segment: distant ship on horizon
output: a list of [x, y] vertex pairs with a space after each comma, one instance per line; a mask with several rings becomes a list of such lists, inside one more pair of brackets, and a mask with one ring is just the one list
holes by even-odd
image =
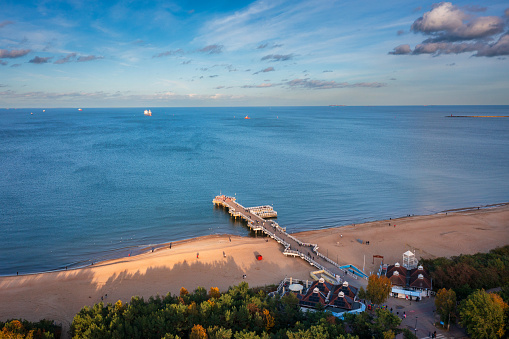
[[152, 114], [151, 110], [145, 110], [144, 113], [145, 116], [152, 116]]

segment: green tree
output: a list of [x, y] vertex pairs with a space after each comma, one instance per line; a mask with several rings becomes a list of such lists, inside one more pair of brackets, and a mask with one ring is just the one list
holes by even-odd
[[455, 315], [456, 303], [456, 293], [451, 289], [448, 290], [443, 288], [437, 292], [435, 300], [435, 304], [437, 312], [440, 316], [441, 321], [449, 325], [450, 319], [454, 319]]
[[417, 338], [413, 332], [407, 328], [403, 329], [401, 331], [402, 335], [403, 333], [403, 338], [406, 339], [417, 339]]
[[177, 335], [173, 335], [169, 333], [168, 333], [164, 335], [163, 339], [179, 339], [181, 338]]
[[367, 312], [363, 312], [355, 314], [350, 313], [345, 315], [344, 318], [346, 323], [352, 330], [354, 335], [360, 336], [358, 338], [372, 338], [372, 333], [371, 329], [373, 317]]
[[392, 289], [392, 284], [389, 278], [383, 276], [371, 275], [369, 278], [366, 293], [367, 298], [373, 303], [377, 305], [382, 304], [386, 300], [390, 293]]
[[359, 289], [357, 296], [358, 298], [362, 300], [363, 299], [367, 299], [367, 295], [365, 290], [363, 286], [362, 285]]
[[234, 338], [237, 339], [267, 339], [271, 338], [265, 333], [260, 334], [262, 335], [257, 335], [255, 331], [249, 332], [245, 330], [235, 333]]
[[226, 329], [222, 327], [215, 326], [213, 327], [209, 327], [207, 330], [209, 337], [209, 339], [231, 339], [232, 335], [232, 330], [230, 329]]
[[303, 314], [301, 310], [298, 305], [299, 301], [297, 297], [292, 293], [288, 293], [280, 301], [282, 308], [280, 308], [279, 317], [279, 325], [283, 328], [287, 328], [291, 326], [301, 319]]
[[371, 326], [373, 334], [377, 337], [384, 337], [382, 338], [390, 337], [394, 338], [395, 334], [398, 333], [398, 327], [401, 323], [401, 319], [397, 316], [393, 314], [389, 311], [384, 309], [376, 309], [376, 316], [374, 322]]
[[289, 339], [328, 339], [329, 335], [325, 326], [318, 325], [314, 325], [309, 328], [305, 330], [300, 330], [296, 332], [287, 331], [287, 335]]
[[470, 295], [468, 298], [462, 301], [459, 309], [460, 321], [461, 325], [465, 327], [470, 336], [474, 339], [481, 338], [489, 339], [502, 337], [504, 333], [504, 314], [503, 307], [498, 303], [487, 293], [483, 290], [478, 290]]
[[204, 301], [208, 298], [206, 289], [202, 287], [197, 287], [193, 292], [193, 293], [190, 297], [190, 299], [198, 304], [199, 304]]

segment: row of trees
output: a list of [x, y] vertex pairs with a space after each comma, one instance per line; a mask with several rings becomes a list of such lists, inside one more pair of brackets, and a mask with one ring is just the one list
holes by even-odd
[[[479, 253], [472, 255], [463, 255], [451, 258], [439, 258], [421, 261], [430, 268], [430, 273], [438, 290], [435, 300], [436, 309], [441, 321], [447, 326], [458, 321], [467, 331], [472, 338], [500, 338], [509, 332], [509, 246], [492, 250], [488, 253]], [[487, 293], [485, 289], [502, 286], [502, 290], [497, 293]]]
[[479, 289], [488, 289], [503, 286], [509, 283], [509, 245], [494, 249], [487, 253], [479, 253], [472, 255], [462, 255], [450, 258], [421, 259], [421, 264], [428, 269], [433, 280], [433, 286], [436, 291], [443, 288], [454, 290], [459, 301], [463, 299]]
[[31, 322], [24, 320], [19, 320], [15, 319], [4, 322], [0, 322], [0, 339], [19, 339], [23, 338], [32, 339], [41, 339], [60, 338], [62, 329], [52, 321], [46, 320], [42, 320], [38, 322]]
[[376, 316], [366, 313], [355, 315], [346, 315], [343, 322], [330, 313], [322, 310], [315, 312], [302, 312], [298, 305], [298, 299], [292, 294], [270, 297], [262, 290], [249, 289], [248, 284], [244, 282], [223, 294], [216, 288], [211, 288], [208, 293], [204, 288], [198, 288], [191, 294], [183, 287], [178, 295], [169, 294], [164, 297], [152, 297], [146, 302], [143, 298], [133, 297], [127, 305], [119, 301], [114, 304], [97, 304], [92, 307], [84, 307], [75, 317], [71, 326], [72, 338], [164, 338], [169, 339], [184, 338], [201, 339], [210, 338], [233, 339], [280, 338], [298, 339], [353, 338], [393, 338], [397, 333], [405, 332], [405, 338], [413, 338], [413, 333], [398, 328], [400, 319], [386, 310], [377, 310]]
[[458, 306], [456, 299], [456, 293], [451, 289], [442, 289], [438, 291], [435, 301], [438, 313], [442, 322], [447, 325], [454, 322], [458, 318], [460, 323], [467, 331], [472, 338], [501, 338], [509, 329], [509, 311], [508, 300], [504, 300], [500, 294], [494, 293], [488, 293], [483, 289], [477, 290], [461, 301]]

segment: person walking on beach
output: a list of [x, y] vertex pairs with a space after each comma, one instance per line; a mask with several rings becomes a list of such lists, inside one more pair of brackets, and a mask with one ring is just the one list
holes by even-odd
[[196, 257], [197, 257], [198, 260], [199, 256], [199, 254], [198, 252]]

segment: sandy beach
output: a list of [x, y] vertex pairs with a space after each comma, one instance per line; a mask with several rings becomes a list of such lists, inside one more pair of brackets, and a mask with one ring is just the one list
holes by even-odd
[[[135, 295], [147, 298], [153, 295], [177, 294], [182, 286], [191, 291], [200, 285], [206, 288], [217, 287], [222, 291], [243, 281], [243, 274], [251, 287], [277, 283], [286, 276], [308, 280], [312, 267], [299, 258], [285, 257], [282, 253], [283, 247], [271, 239], [222, 235], [204, 237], [172, 243], [172, 249], [168, 246], [142, 254], [99, 263], [76, 270], [7, 277], [0, 277], [0, 320], [19, 318], [35, 321], [45, 318], [54, 320], [68, 329], [73, 317], [81, 308], [101, 301], [114, 303], [118, 300], [125, 302]], [[418, 258], [424, 257], [451, 256], [488, 251], [493, 248], [509, 244], [509, 205], [478, 210], [474, 209], [423, 216], [415, 216], [292, 234], [302, 241], [319, 244], [319, 251], [342, 264], [353, 264], [369, 273], [380, 264], [380, 259], [373, 260], [373, 255], [382, 255], [386, 264], [400, 261], [405, 250], [415, 250]], [[369, 245], [361, 244], [358, 240], [369, 241]], [[263, 260], [257, 260], [257, 254], [263, 255]]]

